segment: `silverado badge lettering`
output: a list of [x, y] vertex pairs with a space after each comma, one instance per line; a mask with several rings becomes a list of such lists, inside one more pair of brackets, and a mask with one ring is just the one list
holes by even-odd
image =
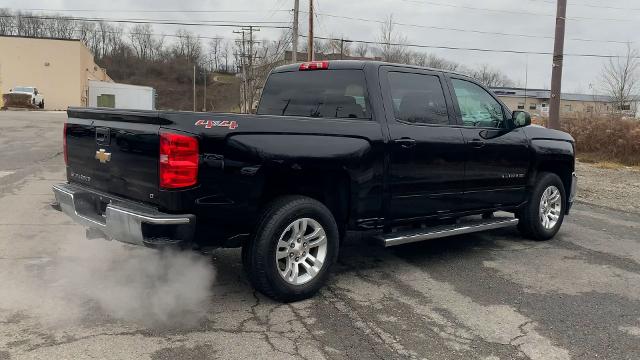
[[195, 124], [195, 126], [203, 126], [207, 129], [210, 129], [214, 127], [226, 127], [232, 130], [237, 129], [238, 125], [236, 121], [231, 121], [223, 120], [225, 121], [213, 120], [198, 120]]
[[81, 174], [77, 173], [72, 171], [70, 174], [73, 179], [88, 183], [91, 182], [91, 177]]

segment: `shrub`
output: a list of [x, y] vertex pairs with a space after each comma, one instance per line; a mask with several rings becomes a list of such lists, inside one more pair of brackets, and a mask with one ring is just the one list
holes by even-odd
[[[561, 119], [561, 129], [572, 135], [576, 141], [578, 157], [600, 161], [613, 161], [629, 165], [640, 165], [640, 121], [613, 115], [591, 115], [579, 113], [571, 116], [566, 116]], [[547, 119], [535, 118], [533, 122], [540, 125], [546, 125]]]

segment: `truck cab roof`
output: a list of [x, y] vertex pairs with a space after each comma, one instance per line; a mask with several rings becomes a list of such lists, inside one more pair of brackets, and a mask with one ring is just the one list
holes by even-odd
[[[349, 69], [356, 70], [368, 68], [378, 68], [382, 66], [389, 66], [408, 69], [425, 70], [453, 74], [460, 76], [468, 77], [467, 75], [458, 72], [440, 69], [403, 64], [369, 60], [315, 60], [316, 63], [326, 62], [330, 68], [327, 69], [338, 70], [347, 70]], [[300, 70], [300, 65], [310, 63], [308, 62], [301, 62], [297, 63], [283, 65], [273, 69], [273, 73], [296, 71]]]

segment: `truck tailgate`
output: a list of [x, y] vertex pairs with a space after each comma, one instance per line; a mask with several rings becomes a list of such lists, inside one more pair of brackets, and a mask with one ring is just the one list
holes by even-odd
[[107, 111], [79, 109], [69, 109], [66, 127], [68, 181], [134, 200], [156, 203], [158, 188], [159, 134], [160, 125], [157, 112], [145, 111], [122, 111], [117, 114]]

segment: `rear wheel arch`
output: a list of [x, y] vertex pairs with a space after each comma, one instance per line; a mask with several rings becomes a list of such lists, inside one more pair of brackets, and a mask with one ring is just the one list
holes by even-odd
[[339, 227], [343, 227], [349, 221], [351, 197], [351, 179], [346, 171], [326, 170], [315, 170], [311, 171], [301, 170], [297, 172], [290, 170], [284, 172], [273, 169], [265, 171], [264, 176], [263, 188], [260, 200], [260, 207], [264, 206], [273, 200], [279, 197], [289, 195], [296, 195], [305, 196], [316, 200], [322, 203], [330, 210], [337, 222]]

